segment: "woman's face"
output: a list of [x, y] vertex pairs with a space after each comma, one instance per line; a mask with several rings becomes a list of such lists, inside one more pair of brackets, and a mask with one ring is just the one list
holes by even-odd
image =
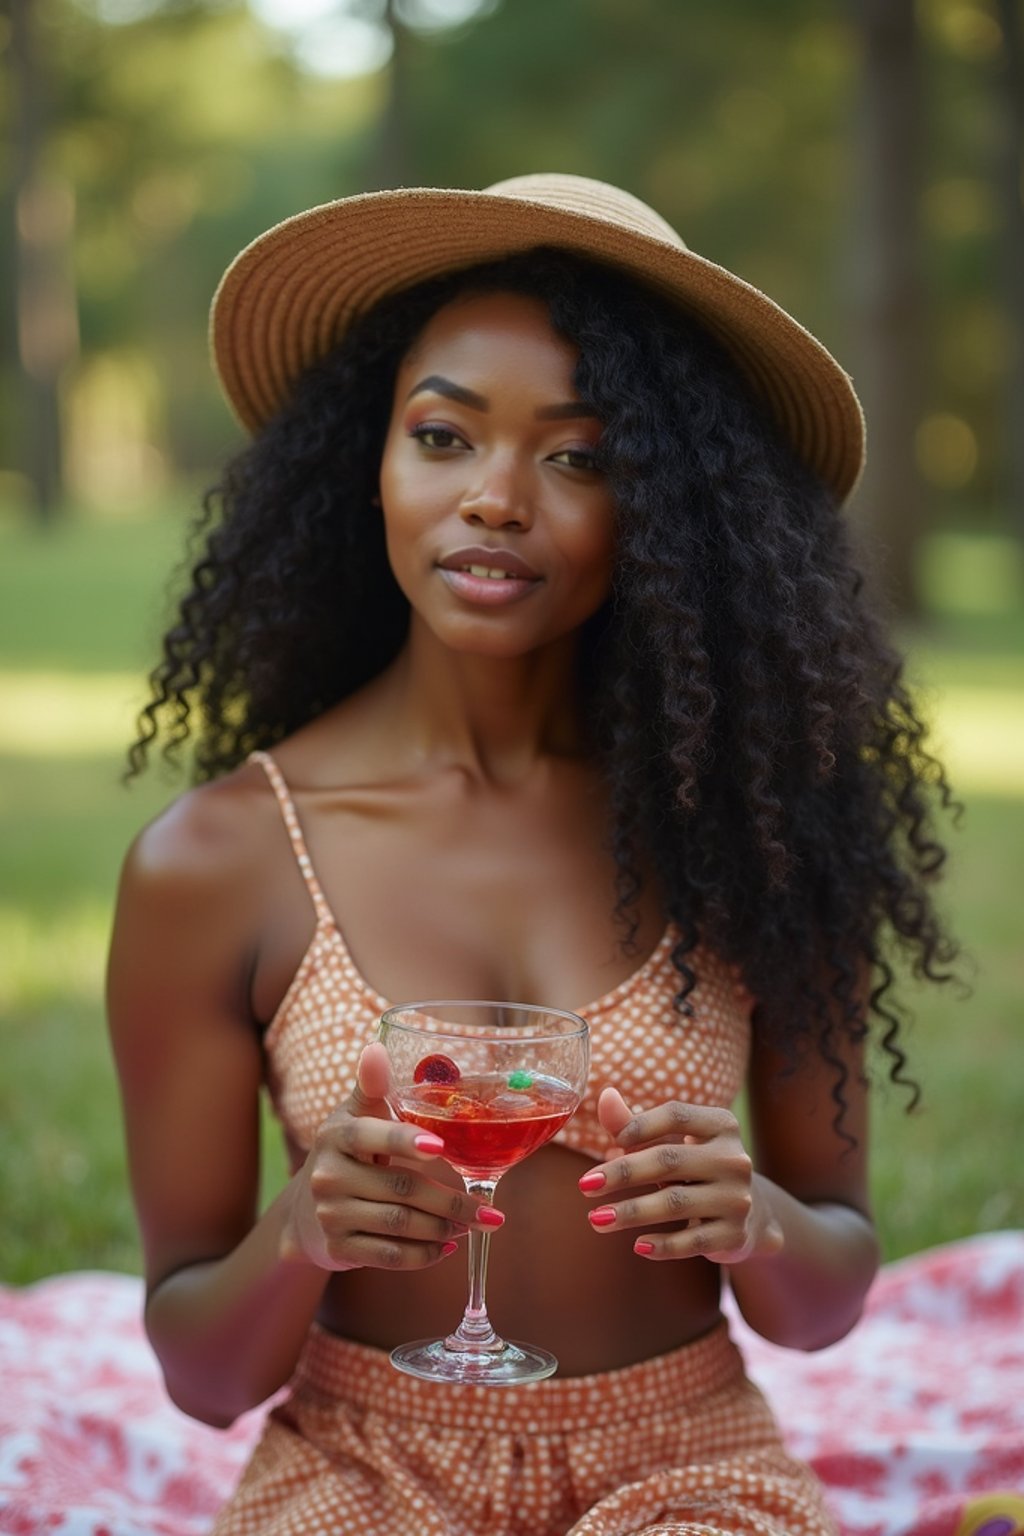
[[434, 315], [399, 367], [381, 468], [380, 489], [389, 557], [394, 573], [416, 616], [453, 649], [497, 656], [523, 655], [573, 632], [602, 605], [610, 589], [615, 539], [613, 498], [593, 460], [602, 425], [579, 399], [572, 382], [577, 349], [554, 331], [543, 303], [526, 296], [500, 293], [458, 298]]

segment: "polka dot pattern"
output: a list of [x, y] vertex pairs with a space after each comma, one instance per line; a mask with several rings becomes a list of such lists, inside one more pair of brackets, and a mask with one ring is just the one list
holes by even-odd
[[[655, 1536], [665, 1533], [732, 1533], [745, 1536], [835, 1536], [812, 1475], [785, 1455], [770, 1409], [748, 1379], [724, 1324], [714, 1333], [667, 1356], [594, 1377], [548, 1379], [507, 1391], [423, 1382], [394, 1372], [385, 1353], [335, 1337], [314, 1326], [287, 1398], [275, 1408], [234, 1498], [219, 1520], [213, 1536], [372, 1536], [402, 1532], [441, 1536]], [[674, 1098], [713, 1104], [731, 1103], [742, 1083], [749, 1050], [750, 1000], [727, 967], [704, 949], [689, 958], [700, 977], [688, 1018], [672, 1006], [679, 985], [671, 954], [679, 935], [670, 927], [648, 960], [620, 985], [578, 1011], [589, 1020], [593, 1063], [587, 1096], [558, 1139], [601, 1160], [611, 1147], [596, 1117], [596, 1097], [605, 1083], [615, 1083], [630, 1102], [648, 1105]], [[256, 752], [276, 795], [317, 919], [315, 933], [265, 1038], [269, 1090], [290, 1140], [307, 1147], [321, 1122], [351, 1090], [359, 1055], [388, 1003], [360, 976], [316, 877], [288, 787], [270, 755]]]
[[[629, 1103], [648, 1106], [674, 1099], [700, 1104], [731, 1105], [742, 1085], [749, 1053], [751, 999], [728, 966], [703, 947], [688, 957], [700, 980], [689, 999], [693, 1015], [681, 1015], [672, 1004], [680, 983], [671, 955], [679, 934], [671, 925], [649, 958], [629, 978], [597, 1000], [576, 1009], [591, 1025], [591, 1067], [588, 1089], [576, 1113], [554, 1140], [603, 1161], [613, 1146], [597, 1119], [597, 1098], [604, 1085], [615, 1084]], [[255, 753], [273, 788], [318, 919], [313, 938], [265, 1036], [269, 1090], [277, 1113], [294, 1144], [307, 1149], [319, 1125], [351, 1091], [361, 1050], [375, 1034], [380, 1014], [390, 1003], [372, 989], [356, 968], [311, 864], [291, 795], [274, 760], [267, 753]]]
[[238, 1490], [214, 1528], [213, 1536], [389, 1536], [410, 1531], [427, 1536], [659, 1536], [663, 1533], [732, 1533], [736, 1536], [837, 1536], [813, 1477], [784, 1453], [769, 1409], [745, 1373], [724, 1324], [713, 1333], [666, 1356], [603, 1375], [549, 1380], [506, 1391], [429, 1383], [395, 1373], [384, 1353], [313, 1329], [288, 1397], [274, 1409]]

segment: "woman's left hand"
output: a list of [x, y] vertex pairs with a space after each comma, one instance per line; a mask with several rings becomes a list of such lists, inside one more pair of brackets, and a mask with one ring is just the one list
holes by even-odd
[[671, 1101], [634, 1114], [615, 1088], [604, 1089], [597, 1109], [602, 1124], [624, 1153], [590, 1170], [579, 1182], [585, 1197], [601, 1202], [587, 1213], [594, 1230], [602, 1234], [630, 1230], [638, 1233], [633, 1249], [642, 1257], [659, 1260], [700, 1256], [720, 1264], [739, 1264], [752, 1256], [778, 1253], [783, 1245], [783, 1231], [768, 1208], [767, 1196], [743, 1144], [737, 1119], [729, 1110]]

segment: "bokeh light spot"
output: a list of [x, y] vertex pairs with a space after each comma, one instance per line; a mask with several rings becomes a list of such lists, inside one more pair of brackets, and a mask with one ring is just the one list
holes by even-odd
[[978, 445], [974, 431], [967, 422], [951, 413], [936, 413], [926, 418], [920, 425], [915, 436], [915, 452], [921, 472], [932, 485], [943, 490], [957, 490], [967, 485], [974, 475], [978, 461]]

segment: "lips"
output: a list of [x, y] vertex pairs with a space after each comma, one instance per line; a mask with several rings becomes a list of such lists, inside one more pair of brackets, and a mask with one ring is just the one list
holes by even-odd
[[542, 577], [522, 557], [508, 550], [489, 546], [470, 546], [452, 551], [441, 558], [437, 567], [441, 578], [451, 593], [461, 602], [475, 608], [497, 609], [516, 604], [538, 590], [542, 584]]
[[447, 553], [437, 564], [444, 571], [468, 574], [478, 579], [497, 581], [510, 580], [530, 582], [540, 580], [539, 574], [520, 556], [507, 549], [482, 546], [470, 546]]

